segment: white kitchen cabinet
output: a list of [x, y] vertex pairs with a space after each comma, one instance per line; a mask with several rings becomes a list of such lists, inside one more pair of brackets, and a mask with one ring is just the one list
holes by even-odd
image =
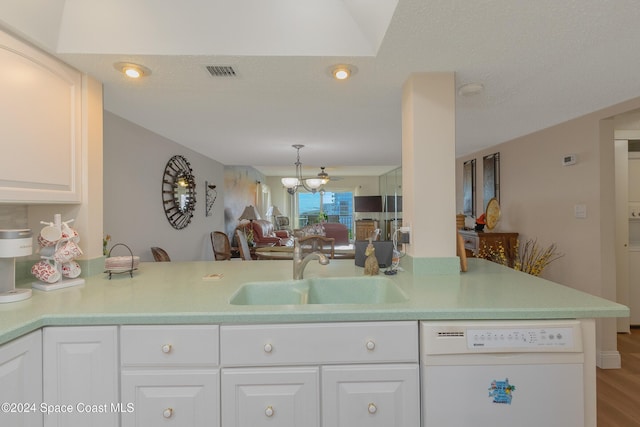
[[46, 327], [43, 331], [43, 401], [52, 407], [52, 412], [44, 416], [44, 427], [111, 427], [119, 425], [119, 412], [112, 410], [111, 405], [119, 402], [118, 330], [117, 326], [80, 326], [76, 327]]
[[219, 352], [219, 327], [214, 325], [173, 325], [129, 326], [121, 326], [121, 397], [123, 405], [130, 405], [132, 411], [122, 411], [122, 427], [142, 427], [163, 425], [179, 427], [220, 427], [220, 395]]
[[0, 170], [0, 203], [79, 203], [81, 198], [82, 154], [82, 77], [81, 73], [40, 50], [0, 30], [0, 112], [0, 139], [3, 145], [3, 166]]
[[324, 426], [343, 427], [361, 426], [374, 427], [420, 427], [419, 369], [417, 364], [387, 364], [385, 365], [360, 365], [330, 366], [322, 368], [322, 417]]
[[125, 408], [122, 412], [122, 427], [144, 426], [157, 426], [161, 425], [187, 427], [208, 427], [219, 426], [219, 375], [218, 370], [183, 370], [169, 369], [167, 370], [139, 371], [126, 371], [122, 373], [122, 402]]
[[396, 321], [394, 322], [366, 322], [250, 325], [226, 325], [221, 327], [221, 364], [225, 366], [252, 366], [316, 364], [410, 362], [418, 362], [418, 335], [417, 322], [409, 321]]
[[269, 426], [288, 427], [319, 427], [319, 367], [295, 367], [289, 368], [270, 367], [266, 368], [240, 368], [222, 369], [222, 425], [226, 427], [265, 427]]
[[18, 427], [41, 427], [43, 423], [43, 417], [39, 407], [42, 402], [42, 334], [39, 330], [0, 346], [0, 403], [9, 404], [0, 414], [0, 425]]
[[[316, 414], [320, 411], [322, 415], [321, 425], [325, 427], [395, 426], [404, 427], [420, 427], [418, 344], [417, 322], [399, 322], [363, 322], [265, 325], [226, 325], [221, 327], [222, 401], [222, 414], [223, 426], [239, 427], [269, 425], [306, 427], [319, 425]], [[319, 375], [321, 386], [315, 385], [314, 375]], [[285, 406], [284, 410], [277, 408], [274, 402]], [[277, 423], [274, 417], [278, 414], [282, 414]], [[298, 415], [303, 408], [306, 416]]]

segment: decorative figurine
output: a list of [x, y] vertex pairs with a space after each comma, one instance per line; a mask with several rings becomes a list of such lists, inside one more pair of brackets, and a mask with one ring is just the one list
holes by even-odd
[[375, 248], [370, 240], [368, 245], [365, 251], [366, 259], [365, 258], [364, 273], [366, 275], [378, 275], [379, 270], [379, 266], [378, 261], [375, 254]]

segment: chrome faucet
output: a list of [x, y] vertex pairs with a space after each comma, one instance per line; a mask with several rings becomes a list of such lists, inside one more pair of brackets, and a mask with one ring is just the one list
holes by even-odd
[[330, 262], [328, 257], [324, 254], [320, 252], [316, 251], [306, 255], [303, 259], [302, 254], [302, 249], [299, 243], [298, 238], [294, 238], [293, 263], [293, 279], [298, 280], [303, 279], [303, 273], [306, 266], [312, 259], [317, 258], [321, 265], [326, 265]]

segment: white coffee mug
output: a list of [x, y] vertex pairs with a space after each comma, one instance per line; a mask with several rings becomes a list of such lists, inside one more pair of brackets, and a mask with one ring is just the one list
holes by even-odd
[[53, 283], [58, 282], [61, 278], [61, 274], [55, 267], [52, 263], [47, 260], [41, 260], [32, 266], [31, 273], [38, 279], [43, 282], [48, 283]]
[[42, 228], [39, 234], [37, 239], [40, 246], [46, 247], [55, 245], [62, 237], [62, 231], [58, 227], [51, 225]]
[[77, 231], [74, 229], [70, 227], [65, 223], [63, 223], [62, 226], [62, 238], [64, 239], [68, 239], [76, 243], [78, 243], [80, 239]]
[[68, 241], [60, 246], [56, 251], [53, 257], [55, 260], [61, 263], [65, 263], [70, 261], [82, 255], [83, 253], [79, 246], [73, 241]]
[[79, 264], [75, 261], [69, 261], [71, 262], [63, 263], [62, 266], [62, 274], [64, 277], [71, 278], [77, 278], [81, 273], [81, 268]]

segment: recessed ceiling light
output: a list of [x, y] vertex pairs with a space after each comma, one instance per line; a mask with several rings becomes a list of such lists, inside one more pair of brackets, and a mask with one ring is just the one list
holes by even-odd
[[484, 86], [480, 83], [468, 83], [463, 85], [458, 88], [458, 95], [463, 96], [472, 96], [480, 93], [484, 90]]
[[134, 79], [147, 76], [151, 74], [151, 70], [144, 66], [137, 64], [125, 62], [119, 62], [114, 64], [114, 68], [124, 74], [128, 77]]
[[341, 64], [330, 67], [330, 73], [332, 77], [338, 80], [346, 80], [348, 79], [357, 72], [357, 68], [352, 65]]

